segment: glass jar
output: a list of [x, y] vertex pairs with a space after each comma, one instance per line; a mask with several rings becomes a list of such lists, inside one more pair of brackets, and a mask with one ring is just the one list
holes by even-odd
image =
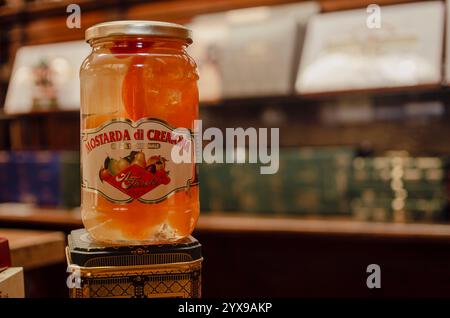
[[[197, 83], [198, 77], [196, 64], [186, 52], [187, 46], [192, 43], [190, 31], [181, 25], [149, 21], [115, 21], [96, 25], [86, 30], [86, 40], [92, 47], [92, 52], [82, 64], [80, 73], [81, 87], [81, 149], [82, 181], [82, 221], [93, 238], [99, 241], [114, 244], [157, 244], [175, 241], [191, 234], [199, 217], [199, 195], [196, 166], [193, 159], [195, 151], [192, 135], [194, 120], [198, 118], [198, 94]], [[184, 162], [172, 157], [174, 153], [184, 153]], [[184, 127], [186, 133], [173, 130]]]

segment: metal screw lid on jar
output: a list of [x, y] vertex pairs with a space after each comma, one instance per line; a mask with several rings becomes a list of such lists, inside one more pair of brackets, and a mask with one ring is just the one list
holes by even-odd
[[189, 44], [192, 43], [192, 35], [190, 29], [178, 24], [158, 21], [132, 20], [125, 20], [121, 21], [116, 21], [101, 23], [88, 28], [85, 33], [85, 38], [87, 42], [96, 39], [110, 36], [125, 35], [152, 36], [174, 38], [186, 40]]

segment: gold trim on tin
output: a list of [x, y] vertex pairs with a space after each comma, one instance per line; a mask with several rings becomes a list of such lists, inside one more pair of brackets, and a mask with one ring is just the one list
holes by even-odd
[[188, 262], [193, 260], [188, 254], [182, 253], [178, 253], [160, 254], [156, 253], [154, 254], [126, 255], [122, 256], [97, 257], [87, 261], [84, 267], [98, 267], [102, 265], [99, 264], [104, 264], [103, 266], [127, 266], [127, 264], [134, 264], [138, 265], [151, 264], [164, 264], [171, 263]]
[[203, 260], [203, 257], [193, 261], [171, 263], [167, 264], [136, 265], [130, 266], [103, 266], [89, 267], [81, 266], [72, 263], [68, 247], [66, 247], [66, 257], [69, 268], [73, 267], [80, 271], [81, 274], [86, 273], [89, 277], [93, 274], [100, 275], [103, 273], [105, 274], [118, 273], [128, 272], [130, 273], [146, 271], [165, 272], [173, 270], [186, 270], [184, 271], [194, 270], [201, 267], [201, 264]]

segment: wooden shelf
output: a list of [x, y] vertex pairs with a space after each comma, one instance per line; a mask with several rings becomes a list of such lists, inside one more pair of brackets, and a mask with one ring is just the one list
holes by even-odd
[[[383, 238], [436, 239], [450, 240], [450, 224], [425, 224], [415, 223], [407, 224], [383, 223], [356, 221], [345, 217], [279, 217], [247, 215], [239, 213], [218, 213], [202, 214], [195, 231], [202, 232], [259, 233], [266, 233], [309, 234], [327, 236], [379, 237]], [[68, 210], [35, 208], [30, 206], [18, 204], [1, 204], [0, 209], [0, 226], [11, 225], [43, 227], [47, 226], [72, 229], [83, 227], [79, 209]]]
[[[445, 85], [426, 85], [424, 86], [413, 86], [393, 88], [347, 91], [335, 92], [330, 92], [302, 95], [263, 96], [223, 99], [215, 101], [201, 101], [199, 105], [201, 109], [210, 109], [226, 107], [243, 107], [241, 106], [257, 107], [263, 105], [298, 105], [302, 103], [350, 97], [357, 95], [364, 95], [378, 98], [395, 97], [432, 98], [446, 98], [450, 97], [450, 87]], [[67, 110], [57, 109], [55, 110], [26, 112], [20, 113], [6, 114], [10, 118], [19, 117], [52, 116], [65, 115], [79, 117], [79, 110]]]
[[433, 224], [411, 223], [388, 223], [357, 221], [344, 217], [343, 218], [333, 217], [266, 217], [246, 216], [242, 215], [232, 216], [207, 215], [200, 217], [199, 223], [197, 228], [201, 231], [251, 232], [280, 233], [292, 233], [326, 235], [360, 236], [369, 237], [421, 238], [435, 238], [450, 239], [450, 224]]
[[19, 6], [3, 5], [4, 6], [0, 6], [0, 22], [6, 22], [13, 21], [14, 17], [15, 19], [17, 15], [19, 15], [23, 8]]
[[65, 237], [64, 233], [60, 232], [44, 231], [26, 230], [8, 229], [0, 228], [0, 237], [4, 237], [8, 239], [11, 252], [11, 256], [12, 266], [19, 267], [23, 267], [27, 270], [35, 268], [42, 267], [58, 263], [63, 263], [65, 260]]
[[13, 203], [9, 204], [0, 204], [0, 226], [7, 224], [12, 224], [34, 226], [53, 226], [75, 228], [83, 226], [79, 209], [67, 210], [69, 209], [54, 209], [36, 208], [26, 204], [16, 204]]
[[344, 10], [354, 9], [364, 7], [366, 7], [371, 4], [375, 3], [380, 6], [407, 3], [416, 1], [418, 0], [379, 0], [375, 2], [372, 0], [321, 0], [321, 7], [323, 12], [337, 11]]
[[[223, 11], [232, 9], [256, 6], [271, 5], [293, 2], [297, 0], [214, 0], [216, 1], [200, 0], [195, 1], [187, 0], [179, 0], [173, 1], [155, 0], [151, 1], [141, 0], [133, 0], [129, 1], [123, 0], [79, 0], [75, 3], [80, 6], [83, 11], [98, 9], [108, 9], [113, 7], [130, 8], [129, 13], [133, 19], [141, 17], [148, 19], [161, 16], [178, 17], [183, 18], [209, 12]], [[8, 5], [0, 6], [0, 19], [5, 21], [13, 18], [21, 14], [25, 14], [28, 19], [38, 19], [49, 15], [61, 16], [66, 15], [66, 7], [73, 2], [68, 0], [56, 1], [32, 2], [19, 6], [10, 6]]]
[[[27, 3], [23, 8], [26, 13], [30, 14], [39, 15], [43, 15], [53, 13], [60, 15], [66, 14], [66, 7], [70, 4], [74, 3], [74, 1], [68, 0], [61, 0], [59, 1], [55, 1], [33, 2]], [[81, 9], [88, 9], [96, 7], [104, 7], [108, 5], [117, 5], [120, 1], [94, 0], [78, 0], [75, 4], [79, 5]]]
[[[12, 6], [14, 5], [6, 5], [0, 6], [0, 21], [8, 21], [22, 14], [26, 14], [28, 18], [41, 18], [50, 15], [56, 15], [60, 16], [67, 15], [66, 11], [66, 7], [74, 2], [69, 0], [62, 0], [58, 1], [46, 1], [28, 2], [22, 5]], [[82, 10], [89, 10], [97, 8], [105, 8], [112, 5], [119, 5], [120, 0], [113, 1], [109, 0], [79, 0], [75, 3], [80, 6]], [[17, 22], [16, 20], [11, 22]]]
[[438, 83], [433, 83], [431, 84], [426, 84], [406, 86], [390, 87], [369, 88], [365, 89], [360, 89], [346, 90], [323, 92], [301, 94], [300, 96], [306, 99], [317, 99], [343, 97], [355, 95], [382, 96], [397, 96], [414, 95], [414, 96], [426, 94], [436, 94], [440, 95], [449, 92], [448, 86]]
[[80, 110], [68, 110], [57, 109], [53, 110], [47, 110], [37, 111], [23, 112], [10, 114], [9, 117], [13, 118], [22, 117], [32, 117], [51, 116], [58, 116], [62, 115], [73, 116], [74, 118], [78, 118], [80, 114]]
[[[207, 13], [225, 11], [235, 9], [259, 6], [265, 6], [276, 5], [285, 3], [302, 2], [298, 0], [217, 0], [213, 1], [205, 0], [174, 0], [170, 1], [160, 0], [133, 0], [129, 1], [123, 0], [79, 0], [75, 3], [81, 6], [82, 11], [109, 9], [115, 7], [127, 9], [126, 15], [132, 19], [156, 19], [175, 20], [179, 21], [188, 20], [194, 16]], [[0, 6], [0, 19], [5, 21], [10, 20], [21, 14], [25, 14], [28, 19], [38, 19], [43, 17], [52, 15], [57, 16], [62, 16], [66, 15], [66, 7], [74, 1], [63, 0], [61, 1], [33, 2], [27, 3], [21, 6]], [[395, 2], [395, 0], [387, 0], [390, 2]]]
[[[142, 3], [144, 7], [149, 5], [153, 8], [154, 14], [185, 15], [196, 15], [202, 13], [217, 11], [223, 11], [238, 8], [256, 6], [270, 5], [293, 2], [299, 2], [302, 0], [227, 0], [205, 1], [170, 1], [156, 0], [152, 1], [136, 0], [129, 1], [119, 0], [112, 1], [108, 0], [92, 1], [94, 0], [78, 0], [76, 3], [81, 6], [82, 10], [97, 8], [105, 8], [112, 5], [135, 6]], [[19, 6], [12, 6], [8, 5], [0, 6], [0, 18], [4, 19], [13, 17], [19, 14], [24, 13], [35, 15], [41, 15], [56, 14], [60, 15], [65, 14], [65, 8], [73, 1], [63, 0], [62, 1], [32, 2]], [[319, 0], [323, 12], [353, 9], [367, 6], [374, 2], [370, 0]], [[377, 5], [387, 5], [413, 2], [418, 0], [378, 0]], [[142, 10], [138, 6], [132, 10], [137, 14], [142, 14]]]
[[340, 91], [316, 93], [312, 94], [296, 94], [280, 96], [273, 96], [251, 97], [225, 99], [214, 101], [200, 102], [200, 108], [211, 109], [226, 106], [240, 106], [238, 107], [246, 106], [257, 107], [263, 105], [293, 105], [298, 106], [299, 104], [306, 103], [335, 100], [342, 98], [352, 98], [356, 96], [364, 96], [376, 98], [434, 98], [446, 98], [450, 96], [450, 86], [437, 84], [425, 85], [386, 88]]

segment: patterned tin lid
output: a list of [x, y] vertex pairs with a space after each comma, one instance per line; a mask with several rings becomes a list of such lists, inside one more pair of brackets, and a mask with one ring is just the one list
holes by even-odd
[[102, 244], [94, 241], [85, 229], [79, 229], [71, 232], [68, 238], [68, 252], [69, 264], [85, 267], [127, 266], [141, 266], [190, 262], [201, 259], [201, 245], [194, 237], [190, 236], [184, 239], [171, 244], [119, 246]]

